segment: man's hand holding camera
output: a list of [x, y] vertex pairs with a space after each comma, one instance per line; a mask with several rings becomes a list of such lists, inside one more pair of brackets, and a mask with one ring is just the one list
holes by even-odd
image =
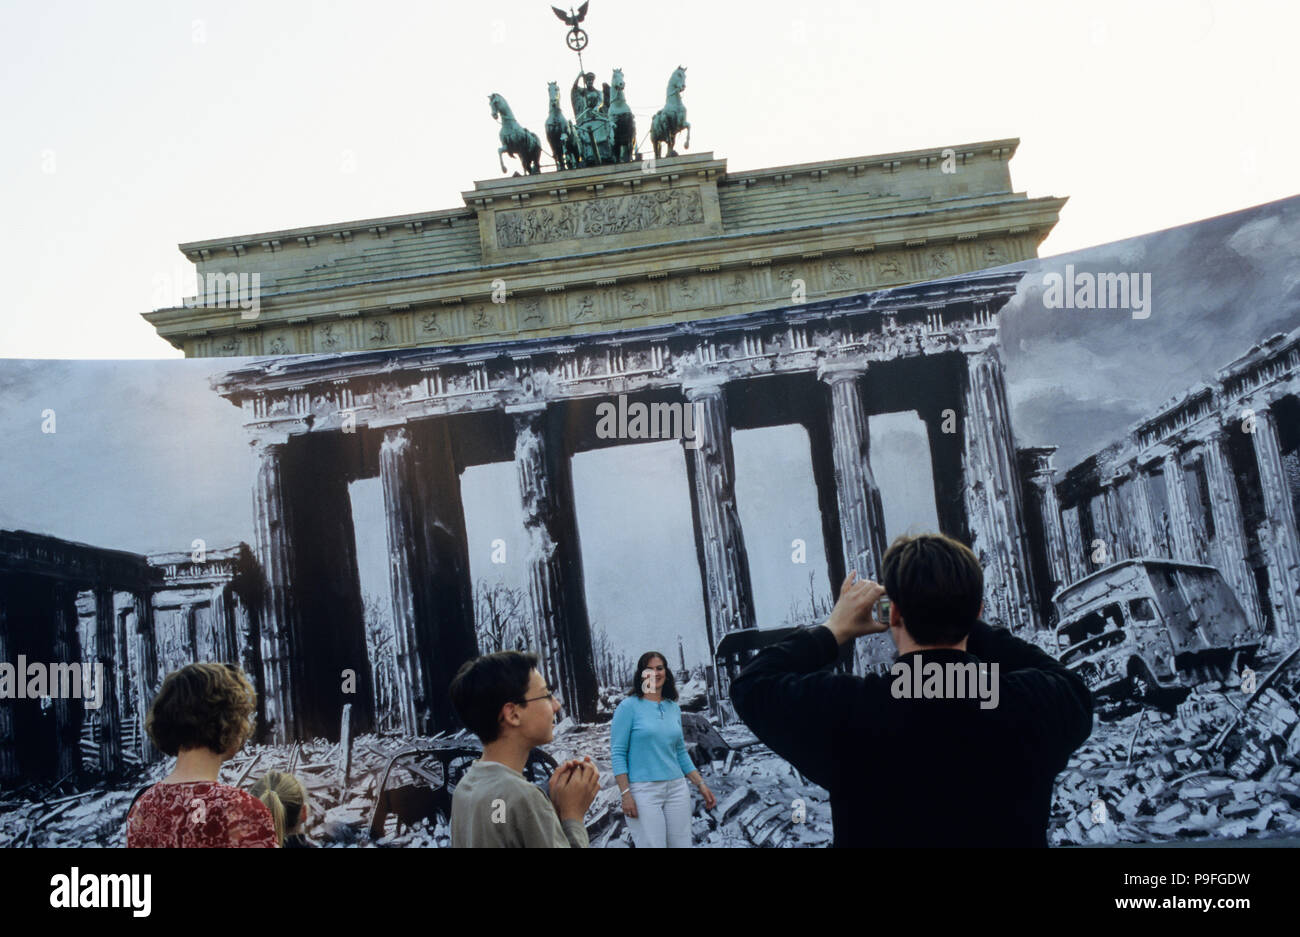
[[854, 570], [847, 576], [842, 585], [839, 597], [825, 625], [841, 645], [863, 636], [885, 632], [889, 626], [887, 621], [881, 621], [873, 616], [873, 609], [885, 593], [884, 587], [869, 579], [857, 579], [857, 574]]

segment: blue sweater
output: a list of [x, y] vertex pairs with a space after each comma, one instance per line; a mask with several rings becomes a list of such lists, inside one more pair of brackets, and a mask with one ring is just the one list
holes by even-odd
[[683, 777], [696, 769], [686, 750], [682, 727], [681, 710], [676, 702], [665, 699], [662, 703], [632, 696], [619, 703], [614, 713], [611, 729], [612, 768], [615, 775], [627, 774], [630, 783], [673, 780]]

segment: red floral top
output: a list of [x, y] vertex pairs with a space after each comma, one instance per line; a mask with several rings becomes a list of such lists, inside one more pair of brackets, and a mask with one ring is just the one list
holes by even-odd
[[158, 783], [141, 795], [128, 816], [127, 848], [276, 848], [277, 844], [272, 817], [266, 805], [244, 790], [214, 782]]

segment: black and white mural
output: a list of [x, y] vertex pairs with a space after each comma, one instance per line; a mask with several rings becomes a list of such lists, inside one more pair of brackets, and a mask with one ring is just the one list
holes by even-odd
[[[169, 361], [0, 361], [0, 424], [5, 440], [0, 494], [0, 842], [13, 846], [120, 845], [131, 795], [169, 769], [142, 731], [143, 717], [164, 673], [194, 659], [239, 662], [258, 685], [258, 738], [223, 769], [223, 781], [248, 786], [269, 767], [294, 770], [314, 799], [310, 833], [322, 845], [445, 846], [448, 793], [478, 745], [457, 726], [446, 688], [459, 663], [478, 652], [520, 647], [537, 651], [566, 708], [549, 753], [557, 759], [591, 754], [605, 785], [586, 818], [593, 846], [631, 845], [610, 769], [609, 719], [643, 650], [660, 650], [678, 675], [690, 749], [720, 801], [710, 812], [697, 800], [693, 832], [698, 846], [818, 846], [831, 842], [827, 795], [755, 740], [727, 702], [729, 678], [772, 631], [823, 621], [846, 570], [874, 572], [886, 544], [899, 533], [943, 530], [972, 545], [986, 569], [986, 616], [1077, 666], [1097, 698], [1096, 729], [1058, 780], [1050, 838], [1056, 845], [1277, 836], [1300, 828], [1300, 534], [1300, 198], [1113, 244], [929, 283], [723, 318], [553, 339], [344, 355]], [[842, 665], [859, 673], [888, 666], [892, 647], [878, 636], [862, 640]]]

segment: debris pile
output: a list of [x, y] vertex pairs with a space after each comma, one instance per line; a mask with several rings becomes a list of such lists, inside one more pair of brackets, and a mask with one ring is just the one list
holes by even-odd
[[[1300, 652], [1276, 665], [1252, 693], [1228, 684], [1202, 683], [1171, 713], [1148, 707], [1097, 719], [1093, 733], [1057, 779], [1048, 841], [1054, 845], [1101, 844], [1296, 835], [1300, 822]], [[446, 847], [449, 843], [447, 777], [454, 781], [478, 754], [478, 741], [464, 732], [452, 737], [418, 738], [388, 734], [360, 735], [343, 744], [314, 740], [289, 746], [249, 746], [222, 768], [221, 781], [247, 790], [270, 768], [297, 774], [311, 798], [306, 832], [321, 847]], [[692, 791], [694, 843], [706, 847], [790, 847], [830, 845], [832, 833], [829, 797], [740, 726], [718, 727], [703, 714], [686, 712], [682, 722], [689, 752], [718, 801], [713, 811]], [[171, 768], [170, 758], [112, 786], [101, 784], [81, 792], [31, 784], [0, 798], [0, 846], [124, 846], [126, 810], [138, 790], [161, 779]], [[601, 788], [586, 817], [592, 847], [633, 846], [610, 761], [609, 722], [581, 726], [566, 718], [544, 751], [557, 762], [588, 755], [600, 770]], [[545, 786], [546, 769], [541, 765], [535, 782]]]
[[1300, 833], [1300, 667], [1292, 656], [1276, 666], [1252, 694], [1233, 683], [1206, 682], [1197, 687], [1173, 714], [1146, 708], [1115, 720], [1096, 720], [1093, 734], [1057, 779], [1049, 841], [1054, 845], [1184, 841], [1207, 838], [1265, 837]]

